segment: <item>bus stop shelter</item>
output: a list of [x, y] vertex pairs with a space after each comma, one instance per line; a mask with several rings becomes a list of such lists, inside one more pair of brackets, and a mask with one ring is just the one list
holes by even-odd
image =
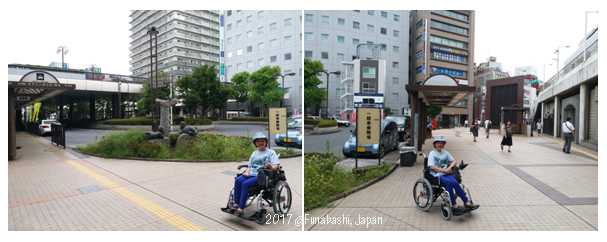
[[411, 99], [412, 115], [413, 125], [410, 126], [410, 132], [413, 138], [413, 144], [419, 152], [421, 151], [422, 145], [427, 137], [425, 131], [426, 126], [425, 124], [427, 114], [426, 107], [431, 105], [435, 105], [444, 107], [449, 106], [454, 106], [461, 101], [467, 96], [475, 91], [475, 87], [460, 83], [458, 80], [446, 75], [439, 74], [431, 76], [421, 83], [413, 83], [406, 86], [406, 89]]

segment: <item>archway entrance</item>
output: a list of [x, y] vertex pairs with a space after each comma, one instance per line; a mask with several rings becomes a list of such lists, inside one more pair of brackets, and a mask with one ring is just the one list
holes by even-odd
[[42, 101], [60, 94], [68, 90], [73, 90], [76, 86], [73, 84], [61, 84], [53, 74], [45, 71], [31, 71], [22, 76], [18, 82], [12, 81], [8, 81], [9, 98], [8, 102], [9, 120], [9, 137], [8, 152], [9, 160], [13, 160], [16, 159], [16, 133], [17, 109], [21, 109], [21, 107]]

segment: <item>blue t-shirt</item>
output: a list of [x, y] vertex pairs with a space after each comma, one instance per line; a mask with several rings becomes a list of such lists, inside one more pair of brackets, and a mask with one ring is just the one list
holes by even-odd
[[[433, 150], [429, 152], [428, 159], [428, 167], [437, 166], [437, 167], [446, 168], [450, 165], [451, 161], [455, 160], [451, 154], [447, 151], [443, 149], [441, 152], [436, 151], [438, 150]], [[445, 175], [444, 173], [431, 171], [429, 172], [435, 177]]]
[[265, 149], [264, 151], [255, 150], [251, 155], [249, 161], [250, 174], [251, 176], [255, 176], [258, 174], [258, 170], [268, 164], [276, 165], [280, 164], [279, 163], [278, 157], [274, 150], [269, 149]]

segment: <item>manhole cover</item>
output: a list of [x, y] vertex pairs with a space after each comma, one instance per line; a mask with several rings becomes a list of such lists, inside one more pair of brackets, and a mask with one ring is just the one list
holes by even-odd
[[82, 194], [86, 194], [95, 192], [100, 191], [103, 189], [96, 185], [91, 185], [89, 186], [85, 186], [78, 189]]

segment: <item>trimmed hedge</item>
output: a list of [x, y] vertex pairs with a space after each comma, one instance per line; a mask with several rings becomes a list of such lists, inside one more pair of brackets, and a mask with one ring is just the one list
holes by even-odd
[[304, 124], [306, 125], [310, 125], [317, 126], [320, 121], [321, 120], [311, 119], [304, 119]]
[[213, 121], [209, 119], [205, 118], [184, 118], [186, 119], [184, 121], [186, 125], [211, 125]]
[[372, 180], [389, 172], [392, 165], [383, 164], [380, 166], [370, 167], [354, 174], [351, 170], [339, 168], [335, 165], [339, 160], [336, 156], [330, 153], [304, 153], [304, 208], [306, 212], [314, 208], [327, 206], [336, 195], [347, 192], [364, 183]]
[[268, 117], [255, 117], [252, 116], [248, 117], [234, 117], [228, 120], [233, 121], [241, 121], [264, 122], [268, 122]]
[[330, 127], [336, 127], [337, 125], [337, 121], [335, 120], [321, 119], [317, 125], [317, 127], [321, 128]]
[[153, 122], [151, 118], [145, 117], [132, 117], [134, 118], [118, 119], [111, 119], [103, 121], [103, 124], [112, 125], [152, 125]]

